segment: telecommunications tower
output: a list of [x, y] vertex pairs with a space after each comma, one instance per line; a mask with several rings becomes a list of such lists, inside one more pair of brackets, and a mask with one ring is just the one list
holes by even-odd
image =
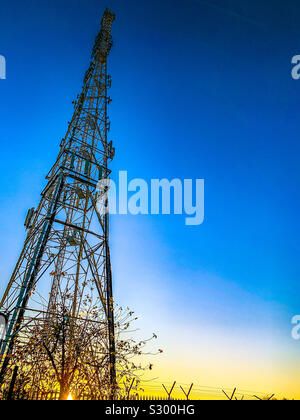
[[[89, 67], [85, 75], [82, 91], [74, 103], [75, 110], [66, 134], [62, 141], [57, 159], [46, 178], [47, 184], [41, 194], [41, 199], [37, 208], [29, 210], [25, 221], [26, 237], [23, 249], [0, 303], [0, 312], [8, 321], [5, 335], [1, 343], [0, 382], [4, 376], [14, 352], [17, 337], [24, 332], [32, 320], [40, 318], [47, 319], [47, 311], [53, 310], [62, 282], [68, 280], [72, 297], [72, 307], [69, 316], [74, 319], [82, 314], [80, 291], [86, 281], [93, 282], [103, 317], [107, 347], [107, 367], [110, 383], [113, 387], [116, 382], [116, 364], [112, 280], [109, 243], [108, 182], [103, 182], [103, 189], [99, 188], [99, 180], [108, 180], [111, 173], [109, 165], [116, 154], [112, 142], [107, 139], [110, 126], [107, 111], [111, 99], [108, 95], [108, 90], [111, 86], [111, 78], [107, 73], [107, 59], [112, 46], [111, 27], [116, 16], [107, 8], [104, 13], [99, 34], [96, 38]], [[44, 304], [43, 314], [36, 300], [42, 293]], [[39, 295], [35, 293], [39, 287]]]

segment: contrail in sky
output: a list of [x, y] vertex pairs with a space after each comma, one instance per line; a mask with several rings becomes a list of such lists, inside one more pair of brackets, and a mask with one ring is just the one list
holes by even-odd
[[258, 22], [246, 16], [240, 14], [230, 9], [228, 9], [210, 2], [203, 0], [193, 0], [196, 1], [198, 3], [205, 5], [219, 11], [221, 11], [229, 15], [245, 21], [256, 26], [263, 28], [264, 26], [262, 25]]

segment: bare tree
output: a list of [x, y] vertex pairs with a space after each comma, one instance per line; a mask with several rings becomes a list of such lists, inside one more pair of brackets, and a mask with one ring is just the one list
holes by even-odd
[[[12, 373], [13, 366], [19, 366], [19, 372], [17, 386], [22, 389], [22, 397], [30, 395], [30, 398], [41, 398], [41, 394], [58, 393], [61, 400], [67, 399], [70, 394], [77, 399], [85, 398], [90, 399], [108, 399], [111, 394], [111, 388], [109, 372], [109, 353], [107, 329], [98, 299], [94, 295], [92, 282], [85, 282], [78, 296], [82, 312], [72, 316], [73, 295], [71, 282], [66, 280], [64, 287], [60, 286], [55, 302], [52, 307], [39, 310], [39, 316], [30, 317], [24, 321], [26, 325], [19, 334], [6, 377], [7, 387]], [[137, 341], [127, 335], [135, 318], [133, 313], [120, 307], [115, 310], [115, 330], [117, 370], [117, 383], [114, 392], [116, 398], [126, 398], [128, 386], [135, 379], [132, 390], [139, 390], [140, 374], [146, 369], [152, 369], [152, 364], [145, 367], [138, 363], [138, 356], [143, 355], [145, 346], [149, 340]], [[150, 340], [158, 337], [154, 334]], [[117, 384], [126, 384], [121, 387]]]

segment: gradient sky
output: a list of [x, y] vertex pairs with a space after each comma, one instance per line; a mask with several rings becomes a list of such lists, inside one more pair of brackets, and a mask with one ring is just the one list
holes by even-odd
[[24, 240], [23, 224], [27, 209], [37, 204], [46, 173], [56, 158], [60, 141], [64, 136], [73, 111], [72, 101], [80, 91], [104, 8], [109, 6], [118, 15], [113, 27], [114, 46], [108, 63], [112, 77], [111, 134], [117, 150], [113, 171], [127, 170], [130, 178], [205, 178], [205, 223], [198, 227], [185, 227], [184, 216], [113, 216], [111, 229], [112, 259], [116, 298], [121, 304], [128, 305], [140, 315], [138, 325], [144, 338], [155, 331], [159, 336], [157, 346], [164, 348], [164, 355], [153, 358], [155, 368], [152, 375], [164, 381], [193, 382], [204, 386], [229, 387], [300, 397], [300, 343], [291, 339], [291, 317], [300, 313], [299, 250], [299, 180], [300, 82], [291, 78], [291, 58], [300, 52], [300, 4], [295, 0], [206, 0], [142, 0], [42, 0], [11, 1], [3, 0], [0, 7], [0, 53], [7, 59], [7, 81], [0, 80], [0, 107], [2, 153], [0, 187], [0, 293], [4, 289]]

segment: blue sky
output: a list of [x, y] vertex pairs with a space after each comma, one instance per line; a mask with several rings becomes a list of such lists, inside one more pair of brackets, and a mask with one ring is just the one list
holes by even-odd
[[[117, 16], [113, 28], [114, 46], [108, 63], [112, 81], [110, 114], [112, 123], [111, 135], [117, 150], [113, 171], [127, 170], [130, 178], [205, 178], [205, 223], [198, 227], [186, 227], [181, 216], [113, 216], [111, 234], [115, 287], [118, 300], [133, 307], [141, 316], [140, 329], [159, 332], [167, 357], [159, 361], [161, 369], [181, 351], [174, 352], [174, 334], [184, 335], [190, 328], [194, 361], [201, 351], [197, 346], [198, 340], [207, 338], [204, 348], [216, 351], [216, 344], [212, 336], [214, 329], [228, 339], [228, 348], [256, 348], [264, 354], [264, 360], [273, 361], [283, 372], [271, 367], [266, 379], [276, 382], [284, 374], [288, 377], [285, 389], [291, 389], [295, 372], [289, 364], [299, 356], [299, 344], [290, 339], [290, 317], [300, 312], [299, 255], [299, 118], [300, 82], [291, 78], [291, 58], [300, 52], [300, 7], [296, 1], [180, 0], [151, 1], [123, 0], [65, 0], [29, 1], [2, 1], [0, 21], [0, 53], [7, 59], [7, 81], [0, 80], [2, 159], [0, 185], [0, 256], [1, 293], [13, 267], [24, 238], [23, 224], [27, 209], [37, 204], [44, 177], [57, 155], [59, 142], [64, 135], [73, 110], [72, 101], [79, 92], [104, 8], [111, 7]], [[218, 374], [211, 376], [206, 372], [207, 380], [218, 381]], [[244, 379], [246, 384], [249, 370], [245, 368]]]

